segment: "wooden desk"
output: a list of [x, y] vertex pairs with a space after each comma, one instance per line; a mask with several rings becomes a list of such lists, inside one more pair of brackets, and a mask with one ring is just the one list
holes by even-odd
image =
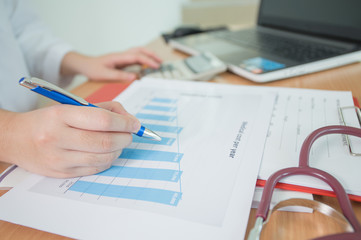
[[[211, 81], [221, 83], [247, 85], [305, 88], [331, 90], [344, 90], [351, 91], [356, 98], [361, 100], [361, 64], [358, 63], [303, 76], [262, 84], [255, 83], [241, 77], [228, 73], [221, 74]], [[333, 233], [339, 230], [330, 219], [321, 214], [278, 212], [273, 216], [271, 223], [264, 229], [263, 236], [267, 239], [273, 239], [271, 232], [277, 232], [287, 239], [307, 239], [323, 235], [323, 233]], [[2, 221], [0, 221], [0, 239], [68, 239], [68, 238], [29, 228]], [[184, 58], [186, 55], [172, 49], [165, 45], [161, 39], [158, 39], [146, 46], [157, 53], [162, 59], [169, 60]], [[77, 95], [84, 97], [88, 96], [103, 86], [108, 83], [90, 82], [86, 82], [73, 91]], [[315, 199], [325, 203], [339, 210], [338, 204], [335, 198], [314, 195]], [[355, 202], [351, 202], [356, 213], [358, 219], [361, 223], [361, 203]], [[249, 218], [249, 222], [247, 230], [247, 235], [255, 220], [255, 210], [252, 208]], [[3, 171], [8, 165], [0, 162], [0, 171]], [[279, 226], [281, 222], [288, 229], [280, 229]], [[7, 191], [0, 191], [0, 195], [4, 194]]]

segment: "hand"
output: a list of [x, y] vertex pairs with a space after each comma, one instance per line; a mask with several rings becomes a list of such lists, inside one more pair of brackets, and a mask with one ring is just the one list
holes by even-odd
[[144, 48], [134, 48], [121, 53], [114, 53], [96, 57], [91, 57], [72, 52], [66, 54], [63, 60], [61, 68], [61, 75], [69, 75], [82, 74], [93, 80], [124, 80], [131, 81], [136, 79], [137, 75], [134, 73], [124, 71], [120, 68], [135, 64], [146, 65], [153, 68], [159, 68], [161, 61], [155, 54]]
[[0, 156], [0, 160], [15, 164], [32, 172], [51, 177], [64, 178], [95, 174], [109, 168], [114, 160], [118, 158], [124, 148], [130, 144], [132, 140], [131, 132], [137, 132], [140, 128], [140, 123], [136, 118], [127, 113], [119, 103], [115, 102], [105, 102], [97, 105], [103, 108], [81, 107], [69, 105], [57, 105], [24, 113], [17, 113], [7, 112], [0, 110], [1, 121]]

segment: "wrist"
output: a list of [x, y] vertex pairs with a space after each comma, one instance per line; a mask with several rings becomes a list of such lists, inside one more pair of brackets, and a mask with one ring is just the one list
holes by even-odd
[[17, 115], [21, 114], [22, 113], [18, 113], [7, 111], [0, 109], [0, 133], [1, 131], [0, 138], [0, 161], [5, 162], [12, 164], [17, 164], [14, 157], [12, 156], [16, 153], [12, 152], [14, 150], [18, 151], [16, 143], [17, 143], [16, 138], [22, 136], [17, 136], [16, 126], [15, 121]]
[[87, 66], [86, 62], [88, 61], [90, 57], [81, 54], [76, 52], [68, 52], [64, 57], [61, 64], [60, 73], [63, 76], [73, 76], [79, 74], [85, 74], [85, 69]]

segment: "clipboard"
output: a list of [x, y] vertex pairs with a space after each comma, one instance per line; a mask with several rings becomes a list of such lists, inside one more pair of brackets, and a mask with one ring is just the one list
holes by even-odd
[[[276, 188], [293, 191], [295, 191], [314, 194], [319, 195], [335, 197], [337, 196], [331, 191], [320, 189], [291, 184], [285, 183], [277, 183]], [[361, 117], [360, 106], [358, 100], [354, 97], [353, 96], [354, 106], [340, 107], [339, 109], [339, 113], [342, 123], [346, 126], [347, 126], [343, 112], [344, 110], [349, 109], [354, 109], [356, 112], [357, 118], [358, 116], [359, 127], [361, 127]], [[349, 153], [353, 156], [361, 156], [361, 153], [355, 152], [353, 151], [349, 137], [349, 136], [345, 135], [346, 142], [349, 149]], [[348, 194], [349, 198], [352, 200], [356, 201], [361, 202], [361, 196], [358, 195]], [[260, 179], [258, 179], [256, 185], [258, 187], [264, 187], [266, 183], [266, 180]]]

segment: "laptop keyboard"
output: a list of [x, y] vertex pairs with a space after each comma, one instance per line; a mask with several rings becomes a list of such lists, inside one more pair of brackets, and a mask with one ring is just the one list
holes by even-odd
[[249, 29], [250, 30], [236, 31], [222, 31], [212, 32], [211, 34], [216, 37], [225, 39], [243, 47], [251, 48], [256, 50], [260, 50], [265, 52], [274, 53], [284, 58], [296, 60], [300, 62], [309, 62], [331, 57], [336, 56], [347, 51], [346, 49], [319, 43], [291, 38], [288, 38]]

